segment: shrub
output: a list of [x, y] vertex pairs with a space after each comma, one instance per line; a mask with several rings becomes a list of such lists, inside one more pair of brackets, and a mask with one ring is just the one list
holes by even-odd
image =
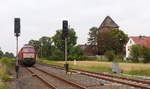
[[14, 71], [15, 66], [14, 68], [14, 66], [15, 64], [13, 60], [9, 58], [5, 57], [1, 59], [0, 60], [1, 65], [0, 68], [0, 78], [4, 81], [11, 80], [12, 78], [10, 74], [11, 74], [11, 71]]
[[138, 58], [142, 56], [143, 46], [139, 45], [135, 45], [131, 46], [131, 51], [130, 55], [132, 56], [133, 60], [133, 62], [139, 62]]
[[54, 56], [50, 56], [46, 58], [46, 59], [50, 60], [59, 61], [63, 61], [64, 59], [64, 57]]
[[143, 58], [144, 58], [143, 62], [146, 63], [150, 62], [150, 48], [144, 47], [143, 50], [144, 50], [143, 53]]
[[106, 51], [104, 55], [106, 56], [107, 59], [108, 57], [108, 61], [113, 61], [115, 57], [114, 51], [110, 50], [111, 51]]

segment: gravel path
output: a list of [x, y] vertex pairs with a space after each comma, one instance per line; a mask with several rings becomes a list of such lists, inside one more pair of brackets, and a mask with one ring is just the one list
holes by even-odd
[[9, 82], [10, 83], [7, 83], [10, 88], [11, 89], [50, 89], [38, 79], [36, 77], [32, 76], [32, 74], [25, 69], [26, 68], [21, 67], [19, 73], [19, 78]]
[[[59, 89], [77, 89], [79, 88], [75, 88], [71, 85], [67, 83], [57, 79], [58, 78], [53, 77], [43, 73], [44, 72], [41, 72], [32, 68], [30, 68], [32, 71], [41, 77], [45, 80], [49, 82], [49, 83], [53, 85]], [[54, 73], [54, 75], [55, 75], [55, 74]]]

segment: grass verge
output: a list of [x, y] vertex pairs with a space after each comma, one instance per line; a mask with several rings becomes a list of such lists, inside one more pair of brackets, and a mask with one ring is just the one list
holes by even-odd
[[[99, 66], [92, 66], [78, 65], [73, 65], [72, 62], [68, 62], [69, 64], [69, 66], [70, 68], [79, 69], [90, 71], [97, 72], [111, 72], [111, 67]], [[56, 61], [50, 61], [43, 58], [39, 59], [38, 60], [38, 61], [44, 63], [54, 65], [60, 66], [64, 66], [64, 62]]]
[[0, 83], [0, 89], [10, 89], [5, 85], [7, 84], [4, 84], [1, 80]]
[[[144, 76], [148, 76], [149, 78], [150, 74], [150, 64], [136, 63], [119, 63], [120, 68], [123, 70], [123, 74], [116, 74], [114, 75], [121, 76], [131, 78], [143, 78]], [[112, 62], [105, 62], [89, 61], [77, 61], [77, 63], [78, 64], [74, 65], [73, 61], [70, 61], [68, 62], [70, 67], [73, 68], [85, 70], [96, 72], [105, 72], [112, 73]], [[56, 65], [61, 66], [65, 65], [64, 64], [64, 62], [62, 61], [51, 61], [44, 59], [39, 59], [38, 61], [48, 64]]]
[[8, 89], [8, 88], [5, 84], [5, 82], [10, 80], [14, 79], [11, 74], [15, 67], [14, 68], [15, 64], [14, 66], [14, 61], [12, 59], [4, 57], [5, 58], [1, 58], [0, 61], [0, 89]]

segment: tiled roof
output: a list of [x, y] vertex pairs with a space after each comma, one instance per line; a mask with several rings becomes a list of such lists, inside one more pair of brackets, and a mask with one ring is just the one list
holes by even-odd
[[100, 26], [100, 28], [104, 27], [108, 27], [119, 28], [119, 26], [114, 22], [110, 16], [107, 16], [104, 20]]
[[131, 36], [133, 37], [129, 37], [137, 44], [142, 45], [148, 47], [150, 47], [150, 36]]

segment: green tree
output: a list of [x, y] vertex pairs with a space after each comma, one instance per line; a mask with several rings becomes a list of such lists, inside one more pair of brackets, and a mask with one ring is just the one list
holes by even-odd
[[101, 54], [103, 54], [108, 50], [112, 50], [116, 53], [114, 54], [122, 54], [126, 51], [123, 50], [124, 48], [125, 43], [128, 41], [128, 36], [122, 31], [118, 29], [114, 29], [106, 32], [103, 32], [98, 34], [98, 49], [99, 49]]
[[4, 56], [3, 54], [4, 57], [15, 58], [13, 53], [5, 52]]
[[143, 47], [143, 58], [144, 58], [143, 62], [145, 63], [149, 63], [150, 61], [150, 48], [146, 47]]
[[131, 59], [135, 62], [136, 62], [140, 61], [137, 59], [140, 57], [142, 57], [144, 50], [143, 51], [143, 46], [139, 45], [133, 45], [132, 47], [131, 45], [131, 50], [130, 55], [131, 55], [133, 59]]
[[89, 29], [89, 34], [88, 32], [89, 37], [88, 40], [88, 44], [92, 45], [96, 45], [97, 43], [97, 34], [98, 28], [97, 27], [93, 27]]
[[34, 47], [35, 48], [38, 55], [39, 57], [41, 52], [40, 51], [41, 45], [40, 41], [36, 40], [31, 40], [27, 43], [30, 45]]
[[42, 57], [46, 57], [51, 56], [51, 49], [52, 41], [50, 37], [44, 36], [40, 38], [39, 41], [41, 44], [41, 48], [40, 52], [41, 50], [41, 55]]
[[3, 52], [4, 51], [0, 50], [0, 59], [3, 55]]
[[79, 46], [75, 46], [71, 48], [69, 57], [71, 61], [72, 60], [76, 59], [76, 60], [80, 59], [83, 55], [83, 48], [82, 50]]
[[[52, 37], [54, 44], [56, 48], [57, 49], [61, 50], [63, 53], [64, 49], [64, 40], [62, 40], [62, 30], [57, 30], [55, 35]], [[70, 49], [74, 46], [75, 46], [77, 42], [77, 38], [76, 33], [72, 27], [70, 30], [69, 28], [68, 35], [68, 44], [67, 42], [68, 46], [68, 54], [70, 54]]]
[[114, 51], [110, 50], [108, 51], [106, 51], [104, 55], [108, 58], [109, 61], [113, 61], [115, 57], [115, 55]]

